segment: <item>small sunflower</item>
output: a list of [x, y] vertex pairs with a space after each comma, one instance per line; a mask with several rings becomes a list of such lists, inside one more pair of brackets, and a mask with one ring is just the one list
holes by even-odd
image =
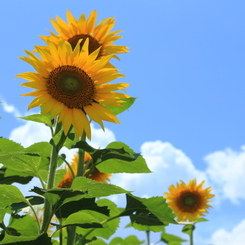
[[[112, 175], [100, 172], [97, 168], [94, 168], [93, 170], [88, 177], [90, 179], [94, 180], [98, 182], [102, 182], [107, 183], [105, 182], [110, 181], [110, 179], [109, 179]], [[69, 188], [71, 185], [73, 180], [73, 176], [69, 168], [67, 167], [66, 169], [67, 171], [65, 175], [58, 185], [56, 186], [59, 188]], [[71, 162], [71, 167], [75, 175], [77, 174], [79, 158], [78, 155], [74, 155], [74, 156]], [[91, 155], [85, 151], [84, 160], [85, 165], [92, 159]], [[85, 176], [89, 170], [88, 168], [85, 172]]]
[[203, 189], [202, 185], [203, 185], [205, 181], [203, 181], [197, 186], [195, 178], [194, 180], [190, 180], [187, 186], [181, 179], [181, 184], [177, 183], [177, 188], [173, 184], [169, 188], [169, 193], [163, 193], [167, 196], [165, 198], [168, 202], [169, 207], [172, 209], [177, 216], [177, 221], [185, 221], [189, 220], [190, 222], [194, 221], [204, 215], [204, 213], [208, 213], [207, 209], [211, 206], [207, 203], [211, 202], [209, 199], [215, 196], [209, 193], [212, 191], [211, 187]]
[[26, 51], [29, 57], [21, 57], [21, 59], [32, 65], [37, 72], [28, 72], [16, 75], [29, 81], [21, 85], [24, 86], [37, 89], [33, 92], [22, 95], [25, 96], [34, 96], [36, 97], [29, 105], [28, 109], [43, 105], [44, 106], [43, 115], [50, 112], [52, 118], [58, 116], [58, 121], [62, 122], [65, 135], [73, 124], [78, 138], [85, 131], [87, 137], [91, 140], [91, 130], [89, 121], [87, 117], [96, 122], [104, 129], [103, 120], [115, 123], [119, 123], [118, 118], [107, 108], [103, 105], [120, 106], [124, 101], [120, 99], [130, 98], [126, 94], [115, 92], [114, 91], [126, 88], [129, 84], [125, 83], [107, 84], [109, 82], [124, 75], [118, 73], [116, 69], [105, 67], [112, 55], [108, 55], [96, 61], [100, 48], [90, 54], [88, 51], [88, 38], [80, 51], [80, 45], [81, 39], [75, 47], [74, 51], [69, 43], [60, 39], [57, 47], [52, 42], [48, 42], [47, 50], [36, 46], [36, 48], [41, 57], [40, 59], [31, 52]]
[[116, 35], [122, 31], [110, 32], [115, 24], [115, 19], [111, 17], [103, 20], [95, 27], [96, 22], [97, 14], [96, 10], [92, 11], [86, 21], [84, 13], [76, 20], [68, 9], [66, 14], [67, 18], [67, 23], [59, 17], [57, 15], [55, 20], [51, 18], [51, 21], [58, 35], [50, 32], [51, 36], [40, 36], [47, 44], [49, 40], [50, 41], [57, 45], [60, 38], [69, 42], [74, 50], [79, 40], [82, 39], [82, 42], [79, 44], [82, 46], [87, 37], [89, 40], [89, 54], [100, 48], [97, 59], [104, 56], [109, 54], [113, 54], [117, 58], [115, 54], [128, 52], [128, 47], [115, 45], [111, 44], [115, 41], [123, 37], [119, 35]]

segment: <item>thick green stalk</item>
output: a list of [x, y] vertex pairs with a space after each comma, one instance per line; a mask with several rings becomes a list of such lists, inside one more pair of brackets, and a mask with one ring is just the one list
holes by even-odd
[[[52, 150], [50, 161], [49, 172], [47, 184], [47, 190], [53, 188], [55, 179], [55, 175], [57, 166], [58, 152], [56, 146], [53, 145]], [[41, 231], [44, 232], [46, 232], [48, 228], [50, 221], [52, 217], [52, 206], [47, 199], [45, 199], [44, 210], [44, 214], [42, 227]]]
[[148, 229], [146, 232], [147, 241], [147, 245], [150, 245], [150, 231]]
[[[83, 149], [79, 149], [78, 155], [79, 155], [78, 160], [78, 164], [77, 175], [75, 176], [83, 176], [84, 172], [84, 157], [85, 153]], [[68, 238], [67, 241], [67, 245], [73, 245], [75, 244], [76, 232], [76, 226], [69, 226], [71, 227], [67, 227]], [[85, 141], [86, 137], [85, 131], [80, 140]]]
[[193, 227], [193, 229], [191, 229], [190, 236], [190, 245], [191, 245], [195, 244], [193, 242], [193, 237], [194, 225], [192, 225]]
[[[49, 172], [47, 183], [47, 190], [48, 190], [54, 187], [56, 170], [57, 167], [58, 153], [61, 147], [56, 145], [53, 143], [52, 145], [52, 149], [50, 157]], [[46, 199], [45, 198], [44, 211], [43, 222], [41, 230], [41, 232], [46, 232], [47, 230], [53, 214], [52, 207], [51, 203]], [[57, 123], [56, 126], [54, 135], [56, 135], [61, 129], [62, 125], [61, 123]], [[60, 140], [58, 144], [63, 142], [64, 142], [65, 139], [63, 139], [62, 135]]]
[[[84, 157], [85, 153], [83, 149], [79, 149], [79, 160], [78, 165], [77, 176], [83, 176], [84, 172]], [[86, 137], [86, 135], [84, 132], [80, 140], [83, 141], [85, 141]]]

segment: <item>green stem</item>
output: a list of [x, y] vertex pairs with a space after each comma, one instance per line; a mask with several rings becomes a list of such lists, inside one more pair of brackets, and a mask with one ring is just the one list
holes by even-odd
[[[77, 176], [83, 176], [84, 172], [84, 157], [85, 153], [84, 150], [79, 148], [79, 158], [78, 165]], [[86, 137], [86, 136], [85, 132], [84, 132], [80, 140], [83, 141], [85, 141]]]
[[[50, 160], [49, 172], [47, 186], [47, 190], [53, 188], [55, 179], [55, 173], [56, 171], [58, 154], [56, 146], [53, 146]], [[50, 221], [52, 217], [52, 206], [47, 199], [45, 199], [44, 210], [44, 214], [42, 228], [41, 232], [46, 232], [48, 228]]]
[[35, 217], [36, 221], [38, 225], [38, 229], [40, 232], [41, 229], [40, 222], [38, 218], [37, 214], [34, 209], [30, 202], [27, 200], [28, 203], [30, 208], [31, 208], [32, 211]]
[[[84, 172], [84, 157], [85, 153], [84, 150], [79, 148], [78, 156], [79, 154], [78, 161], [78, 167], [77, 171], [76, 176], [83, 176]], [[67, 245], [73, 245], [75, 244], [76, 232], [76, 226], [69, 226], [71, 227], [67, 227], [68, 238], [67, 241]], [[83, 134], [80, 140], [85, 141], [86, 137], [86, 135], [84, 131]]]
[[191, 229], [190, 236], [190, 245], [191, 245], [195, 244], [193, 242], [193, 235], [194, 227], [196, 226], [192, 225], [193, 227], [193, 229]]
[[[50, 158], [49, 171], [49, 173], [47, 183], [47, 190], [48, 190], [54, 187], [56, 170], [57, 167], [58, 153], [62, 146], [65, 140], [63, 134], [62, 134], [61, 138], [58, 144], [57, 145], [53, 144], [52, 145], [52, 150]], [[44, 209], [43, 222], [41, 230], [41, 232], [46, 232], [50, 223], [53, 213], [52, 206], [46, 198], [45, 200]], [[57, 123], [56, 126], [54, 135], [56, 135], [61, 129], [62, 125], [61, 123]]]
[[147, 241], [147, 245], [150, 245], [150, 231], [148, 229], [146, 232]]
[[68, 163], [65, 159], [60, 156], [59, 156], [65, 163], [68, 167], [72, 175], [73, 180], [75, 177], [76, 177], [74, 172], [71, 166], [72, 165]]

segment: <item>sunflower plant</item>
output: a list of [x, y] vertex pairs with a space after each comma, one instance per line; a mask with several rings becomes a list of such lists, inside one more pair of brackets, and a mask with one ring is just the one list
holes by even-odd
[[[50, 129], [50, 140], [46, 142], [39, 142], [27, 147], [5, 138], [0, 138], [0, 160], [2, 164], [0, 171], [0, 244], [30, 244], [61, 245], [108, 244], [112, 245], [121, 244], [144, 244], [134, 235], [125, 238], [117, 237], [110, 239], [115, 233], [119, 225], [121, 217], [127, 216], [130, 221], [130, 227], [146, 232], [146, 243], [150, 245], [150, 232], [161, 232], [161, 238], [159, 243], [180, 244], [186, 240], [165, 232], [165, 226], [188, 220], [192, 222], [191, 226], [185, 226], [182, 231], [190, 235], [190, 242], [193, 243], [192, 233], [195, 222], [204, 221], [199, 218], [207, 211], [209, 199], [213, 196], [210, 188], [202, 189], [203, 182], [197, 186], [194, 179], [187, 185], [183, 182], [169, 188], [170, 193], [165, 193], [167, 198], [157, 197], [143, 198], [134, 196], [131, 192], [109, 182], [111, 175], [121, 173], [151, 173], [143, 156], [139, 153], [134, 152], [128, 145], [122, 142], [112, 142], [103, 149], [97, 149], [91, 146], [89, 142], [93, 136], [91, 129], [91, 122], [98, 123], [104, 131], [104, 121], [115, 123], [120, 123], [117, 115], [126, 111], [133, 105], [135, 98], [128, 95], [125, 90], [130, 84], [114, 80], [125, 77], [112, 63], [113, 58], [118, 58], [119, 53], [128, 53], [128, 47], [113, 44], [120, 36], [121, 31], [111, 31], [115, 24], [115, 18], [106, 18], [96, 25], [97, 12], [93, 10], [87, 20], [84, 13], [77, 19], [67, 10], [67, 23], [59, 17], [50, 20], [58, 34], [49, 31], [49, 36], [41, 36], [46, 45], [36, 46], [33, 51], [25, 51], [27, 55], [20, 58], [32, 66], [34, 71], [25, 72], [17, 75], [17, 78], [28, 80], [21, 85], [35, 90], [22, 95], [35, 97], [30, 103], [27, 109], [40, 108], [40, 113], [27, 116], [22, 119], [44, 124]], [[30, 186], [30, 182], [34, 178], [38, 179], [41, 185], [30, 187], [30, 195], [26, 196], [12, 183], [17, 183]], [[125, 207], [119, 207], [109, 199], [110, 195], [124, 195], [126, 202]], [[60, 152], [64, 148], [78, 150], [71, 162], [67, 161], [65, 155]]]

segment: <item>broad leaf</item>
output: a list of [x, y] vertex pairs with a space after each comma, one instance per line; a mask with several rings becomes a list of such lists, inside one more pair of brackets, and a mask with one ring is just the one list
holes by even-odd
[[5, 184], [9, 185], [13, 183], [27, 184], [28, 183], [32, 180], [33, 177], [31, 176], [20, 176], [21, 174], [26, 175], [17, 171], [10, 170], [4, 167], [1, 168], [0, 169], [0, 184]]
[[186, 242], [188, 240], [186, 240], [174, 235], [165, 233], [166, 232], [162, 232], [161, 237], [161, 241], [166, 243], [167, 244], [172, 244], [174, 241], [176, 244], [180, 244], [181, 245], [182, 242]]
[[34, 115], [30, 115], [25, 117], [20, 117], [20, 118], [25, 120], [32, 121], [40, 123], [43, 123], [50, 127], [52, 127], [53, 126], [51, 121], [49, 117], [50, 116], [39, 114], [32, 114]]
[[3, 241], [0, 242], [0, 244], [9, 245], [35, 245], [52, 245], [51, 238], [46, 234], [44, 234], [36, 236], [11, 236], [7, 234], [6, 234], [3, 240]]
[[[110, 212], [110, 213], [109, 217], [108, 217], [104, 215], [96, 214], [96, 216], [100, 221], [104, 223], [104, 228], [98, 229], [96, 229], [89, 234], [86, 238], [91, 239], [94, 237], [101, 237], [107, 239], [108, 239], [115, 233], [117, 228], [118, 228], [120, 220], [117, 218], [113, 219], [108, 222], [106, 222], [104, 221], [109, 219], [109, 218], [118, 216], [120, 212], [119, 211], [116, 205], [111, 201], [107, 199], [99, 199], [97, 202], [98, 205], [102, 206], [106, 206], [109, 208]], [[80, 229], [79, 232], [79, 233], [84, 235], [84, 234], [88, 231], [84, 229]]]
[[190, 235], [191, 235], [191, 234], [195, 228], [195, 225], [189, 224], [185, 225], [182, 229], [182, 232], [187, 234]]
[[81, 177], [76, 177], [73, 182], [71, 188], [73, 190], [78, 190], [87, 193], [83, 196], [86, 198], [101, 197], [103, 197], [115, 194], [129, 193], [129, 191], [127, 191], [122, 188], [115, 185], [109, 184], [107, 183], [97, 182], [93, 180], [87, 178]]
[[117, 115], [125, 111], [126, 110], [128, 110], [134, 103], [136, 99], [135, 97], [131, 97], [126, 99], [121, 99], [126, 102], [120, 104], [122, 105], [119, 107], [111, 106], [107, 105], [103, 105], [112, 111], [113, 113], [113, 114]]
[[96, 202], [95, 203], [95, 198], [85, 198], [75, 201], [71, 201], [72, 199], [70, 198], [65, 200], [63, 200], [67, 202], [58, 207], [58, 205], [56, 205], [56, 211], [55, 213], [58, 218], [66, 218], [72, 214], [83, 210], [91, 210], [95, 212], [100, 213], [106, 216], [109, 216], [109, 211], [107, 207], [108, 206], [98, 206]]
[[117, 237], [113, 238], [109, 244], [110, 245], [119, 245], [117, 244], [124, 245], [137, 245], [144, 244], [144, 241], [140, 241], [136, 236], [132, 235], [130, 236], [129, 236], [124, 239], [120, 237]]
[[173, 214], [171, 209], [168, 206], [163, 198], [161, 197], [142, 198], [136, 197], [131, 194], [126, 194], [127, 200], [127, 204], [125, 210], [119, 215], [122, 216], [130, 216], [131, 222], [133, 223], [132, 225], [135, 223], [146, 226], [146, 231], [149, 227], [147, 226], [161, 226], [165, 225], [169, 223], [177, 223], [174, 219], [175, 215]]
[[5, 207], [10, 205], [13, 203], [17, 203], [21, 202], [28, 203], [27, 201], [18, 188], [14, 186], [10, 185], [0, 185], [0, 208], [5, 208]]
[[109, 210], [105, 207], [101, 207], [96, 204], [94, 198], [84, 198], [86, 197], [86, 193], [81, 191], [76, 191], [69, 189], [61, 189], [57, 188], [53, 189], [47, 191], [37, 187], [36, 187], [31, 191], [33, 191], [38, 194], [44, 196], [52, 205], [56, 215], [59, 218], [65, 218], [67, 217], [73, 213], [83, 210], [92, 210], [101, 213], [105, 215], [109, 215]]
[[[144, 158], [139, 154], [134, 152], [130, 147], [125, 144], [121, 142], [112, 142], [105, 148], [108, 149], [112, 149], [123, 150], [128, 153], [126, 154], [128, 155], [122, 154], [121, 153], [121, 157], [116, 157], [117, 155], [113, 152], [102, 158], [102, 162], [96, 167], [102, 172], [107, 173], [123, 173], [121, 172], [130, 173], [149, 173], [151, 172], [148, 167]], [[127, 157], [127, 155], [130, 156], [132, 160], [127, 159], [122, 157]], [[116, 154], [120, 155], [117, 152], [116, 153]], [[132, 159], [133, 155], [134, 159]]]
[[[32, 217], [29, 215], [22, 216], [18, 215], [12, 215], [11, 220], [11, 222], [8, 227], [9, 230], [15, 231], [18, 236], [34, 236], [38, 235], [38, 227], [37, 222], [34, 217]], [[12, 233], [13, 235], [13, 232]]]
[[75, 144], [72, 148], [80, 148], [87, 152], [91, 155], [93, 160], [93, 164], [98, 168], [98, 170], [104, 173], [120, 173], [124, 172], [129, 173], [149, 173], [151, 172], [147, 166], [145, 159], [138, 153], [135, 153], [130, 147], [125, 144], [121, 142], [113, 142], [108, 145], [105, 149], [96, 149], [87, 144], [86, 142], [80, 141]]
[[104, 227], [100, 224], [101, 220], [97, 218], [98, 214], [97, 212], [93, 211], [89, 210], [91, 211], [85, 210], [87, 211], [81, 211], [74, 213], [67, 217], [67, 218], [63, 223], [63, 227], [73, 225], [84, 228], [100, 228]]

